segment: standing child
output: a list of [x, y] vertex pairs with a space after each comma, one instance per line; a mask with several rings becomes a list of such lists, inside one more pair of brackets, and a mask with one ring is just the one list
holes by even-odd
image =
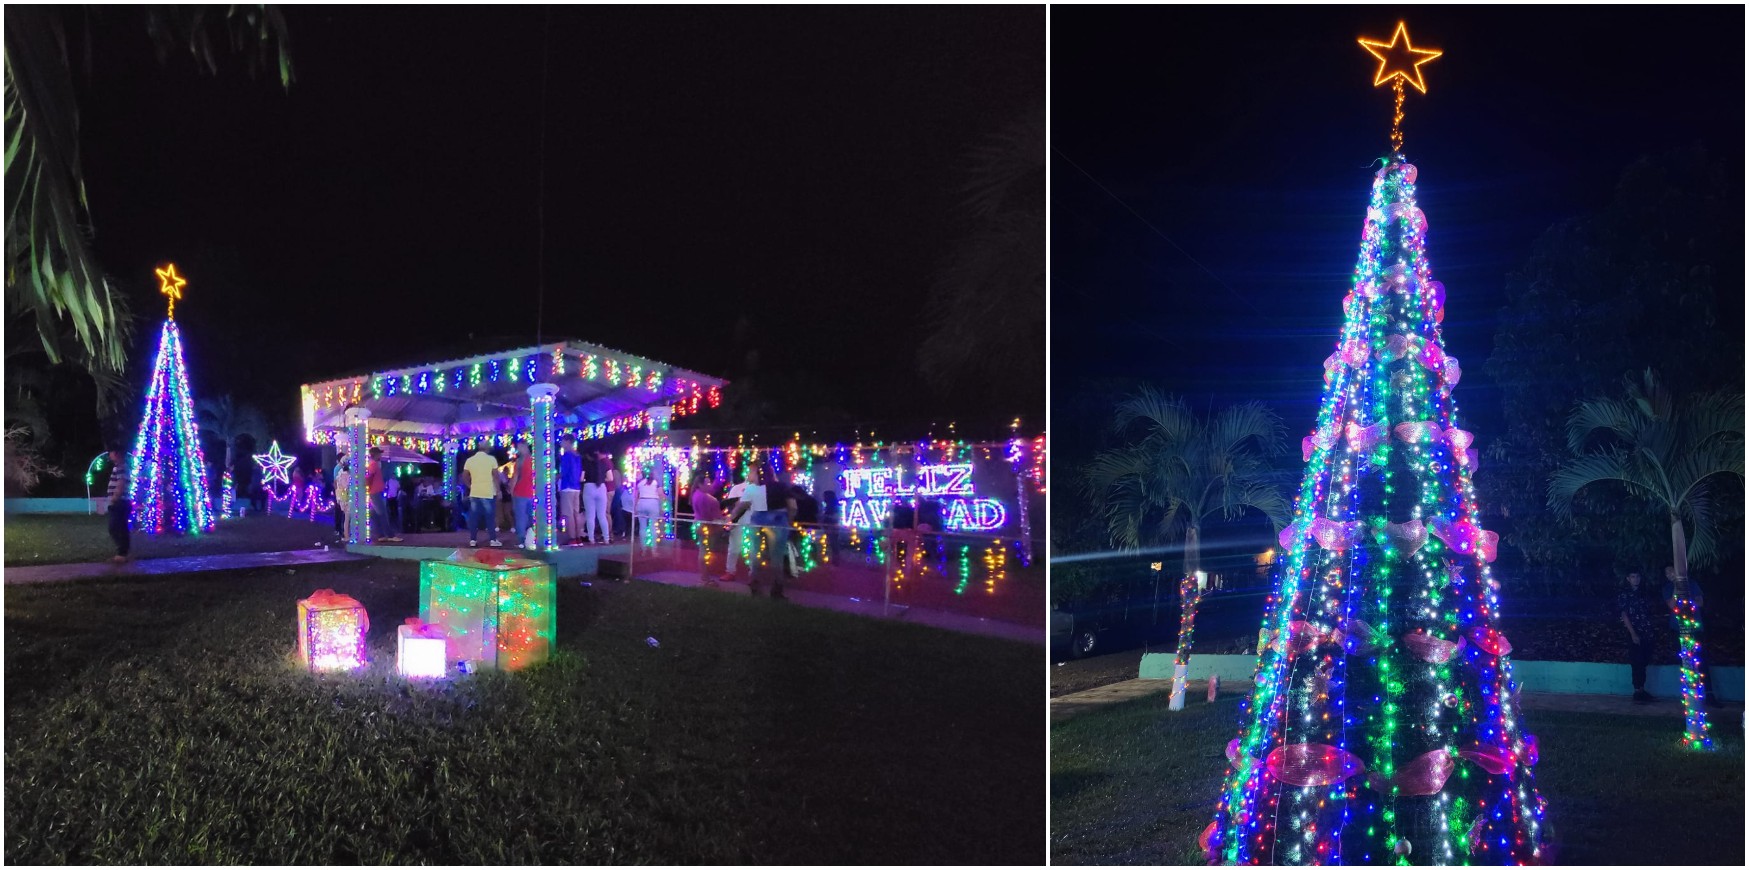
[[118, 552], [110, 561], [120, 564], [129, 562], [131, 545], [130, 527], [131, 517], [131, 502], [129, 468], [126, 460], [118, 450], [112, 449], [108, 455], [111, 465], [108, 495], [108, 530]]

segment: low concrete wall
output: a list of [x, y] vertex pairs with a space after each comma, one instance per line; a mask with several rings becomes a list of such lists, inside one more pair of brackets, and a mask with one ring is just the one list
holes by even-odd
[[96, 496], [89, 500], [82, 498], [4, 498], [4, 514], [73, 514], [102, 513], [107, 506], [107, 496]]
[[[1631, 673], [1628, 665], [1585, 662], [1559, 662], [1514, 660], [1513, 675], [1527, 692], [1563, 694], [1631, 694]], [[1256, 657], [1247, 655], [1192, 655], [1188, 669], [1190, 679], [1202, 680], [1215, 673], [1223, 682], [1251, 680], [1256, 666]], [[1745, 673], [1743, 667], [1712, 667], [1709, 692], [1726, 701], [1743, 701], [1745, 693]], [[1680, 696], [1680, 670], [1676, 665], [1648, 666], [1646, 690], [1656, 696], [1673, 699]], [[1174, 653], [1146, 653], [1142, 659], [1138, 676], [1143, 679], [1171, 679]]]

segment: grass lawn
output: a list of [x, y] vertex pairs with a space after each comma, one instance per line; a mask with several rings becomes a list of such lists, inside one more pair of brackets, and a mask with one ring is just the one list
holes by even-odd
[[[424, 686], [392, 675], [395, 625], [416, 612], [417, 576], [414, 563], [372, 562], [9, 588], [5, 595], [5, 855], [8, 863], [705, 863], [1038, 864], [1045, 855], [1044, 680], [1038, 647], [656, 584], [560, 585], [558, 650], [550, 663], [517, 674], [485, 673]], [[308, 675], [293, 666], [295, 600], [323, 586], [358, 597], [371, 613], [371, 668], [360, 675]]]
[[[132, 534], [132, 555], [137, 559], [310, 549], [320, 542], [335, 542], [332, 522], [268, 516], [250, 516], [221, 522], [213, 532], [190, 536]], [[5, 517], [3, 533], [4, 566], [17, 566], [104, 561], [116, 554], [107, 532], [106, 515], [17, 514]]]
[[[1562, 864], [1659, 865], [1716, 864], [1742, 865], [1744, 857], [1744, 743], [1741, 723], [1714, 718], [1714, 730], [1723, 748], [1708, 756], [1678, 749], [1680, 717], [1605, 716], [1533, 710], [1524, 719], [1540, 740], [1541, 760], [1536, 769], [1538, 787], [1548, 798]], [[1209, 821], [1225, 769], [1224, 746], [1238, 732], [1238, 695], [1229, 696], [1210, 704], [1193, 698], [1184, 712], [1170, 713], [1166, 692], [1075, 716], [1052, 726], [1052, 862], [1059, 864], [1204, 864], [1194, 841]]]

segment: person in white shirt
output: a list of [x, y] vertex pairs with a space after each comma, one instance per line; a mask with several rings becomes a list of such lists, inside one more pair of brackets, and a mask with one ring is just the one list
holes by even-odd
[[731, 513], [731, 520], [736, 526], [730, 540], [730, 547], [727, 558], [726, 571], [722, 579], [734, 580], [740, 554], [746, 535], [745, 526], [752, 525], [755, 513], [763, 514], [767, 511], [766, 494], [762, 471], [759, 465], [749, 465], [746, 482], [731, 489], [730, 495], [737, 499]]
[[[634, 490], [636, 497], [634, 513], [638, 520], [637, 534], [642, 538], [650, 538], [653, 534], [650, 530], [653, 523], [661, 519], [661, 485], [652, 473], [638, 481]], [[653, 549], [655, 543], [653, 539], [645, 542], [647, 546]]]

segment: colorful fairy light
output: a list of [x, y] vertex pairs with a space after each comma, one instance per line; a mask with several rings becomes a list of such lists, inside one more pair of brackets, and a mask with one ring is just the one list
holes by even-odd
[[170, 315], [163, 323], [141, 423], [130, 458], [130, 497], [133, 507], [132, 528], [149, 533], [198, 533], [212, 530], [215, 524], [205, 466], [181, 345], [180, 332], [173, 318], [174, 305], [186, 283], [172, 265], [156, 270], [161, 282], [160, 292], [168, 298]]
[[1680, 689], [1685, 709], [1685, 733], [1681, 744], [1686, 748], [1709, 751], [1715, 748], [1711, 735], [1711, 729], [1705, 707], [1706, 695], [1705, 675], [1701, 668], [1700, 616], [1697, 602], [1685, 597], [1676, 597], [1671, 604], [1678, 625], [1680, 670]]
[[1416, 168], [1397, 157], [1376, 175], [1341, 333], [1325, 366], [1324, 390], [1316, 423], [1302, 445], [1306, 469], [1288, 527], [1281, 532], [1276, 584], [1266, 602], [1254, 688], [1228, 752], [1230, 765], [1204, 845], [1213, 863], [1543, 863], [1550, 859], [1545, 801], [1534, 788], [1535, 738], [1524, 731], [1511, 664], [1511, 645], [1499, 628], [1500, 604], [1491, 571], [1498, 535], [1483, 529], [1472, 478], [1476, 466], [1451, 393], [1462, 369], [1442, 351], [1443, 287], [1433, 280], [1425, 251], [1426, 219], [1415, 203]]
[[290, 471], [297, 461], [296, 457], [283, 454], [276, 440], [271, 442], [270, 451], [264, 454], [253, 454], [252, 458], [262, 470], [264, 484], [275, 482], [285, 484], [290, 484]]
[[357, 600], [329, 589], [322, 589], [299, 601], [297, 619], [299, 663], [309, 671], [350, 671], [363, 667], [366, 662], [366, 635], [369, 625], [368, 613]]
[[442, 627], [449, 639], [449, 657], [484, 667], [515, 670], [547, 660], [555, 637], [555, 580], [552, 565], [495, 551], [460, 551], [449, 560], [422, 560], [420, 574], [420, 620]]

